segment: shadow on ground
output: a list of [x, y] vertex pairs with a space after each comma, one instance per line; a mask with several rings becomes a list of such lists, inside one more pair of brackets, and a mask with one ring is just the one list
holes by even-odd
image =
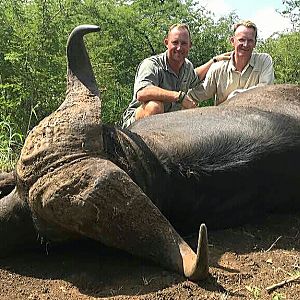
[[[151, 263], [117, 250], [104, 247], [92, 241], [74, 242], [62, 245], [44, 247], [40, 250], [28, 251], [24, 252], [23, 249], [19, 249], [18, 253], [12, 256], [0, 259], [0, 269], [23, 277], [40, 279], [44, 282], [48, 280], [60, 280], [67, 282], [81, 294], [91, 297], [101, 298], [121, 295], [128, 296], [146, 295], [152, 293], [158, 293], [158, 300], [160, 291], [174, 286], [178, 286], [186, 291], [193, 288], [183, 277], [175, 273], [164, 270]], [[225, 266], [219, 263], [224, 253], [229, 252], [233, 257], [249, 253], [259, 253], [277, 249], [283, 249], [289, 251], [300, 251], [300, 213], [291, 215], [272, 215], [259, 224], [245, 226], [231, 229], [209, 232], [211, 277], [206, 281], [198, 283], [196, 287], [212, 292], [226, 293], [239, 297], [238, 291], [229, 293], [223, 285], [219, 283], [222, 272], [231, 273], [237, 276], [242, 276], [240, 270], [231, 265]], [[186, 237], [191, 246], [195, 248], [196, 242], [195, 236]]]

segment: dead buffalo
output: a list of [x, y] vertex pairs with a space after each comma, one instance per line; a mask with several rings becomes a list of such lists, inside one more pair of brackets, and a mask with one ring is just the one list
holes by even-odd
[[[205, 223], [211, 228], [222, 228], [248, 222], [276, 210], [299, 209], [300, 125], [300, 88], [296, 86], [270, 86], [253, 90], [219, 107], [212, 107], [168, 113], [146, 118], [135, 123], [127, 130], [103, 124], [101, 120], [101, 104], [96, 83], [83, 40], [84, 34], [100, 30], [97, 26], [83, 25], [74, 29], [69, 38], [67, 48], [68, 67], [66, 99], [60, 107], [31, 131], [26, 140], [16, 167], [16, 189], [0, 201], [0, 235], [1, 241], [0, 254], [20, 243], [33, 242], [37, 233], [46, 240], [53, 241], [87, 237], [103, 243], [152, 260], [193, 280], [205, 278], [208, 274], [207, 251], [207, 239]], [[178, 233], [190, 233], [198, 231], [200, 226], [198, 248], [195, 254]]]

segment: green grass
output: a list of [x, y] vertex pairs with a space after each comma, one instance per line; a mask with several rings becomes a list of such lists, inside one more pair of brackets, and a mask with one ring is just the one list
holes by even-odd
[[12, 126], [7, 122], [4, 121], [0, 122], [0, 170], [3, 171], [9, 171], [13, 169], [14, 169], [17, 160], [23, 143], [23, 137], [21, 134], [14, 132]]

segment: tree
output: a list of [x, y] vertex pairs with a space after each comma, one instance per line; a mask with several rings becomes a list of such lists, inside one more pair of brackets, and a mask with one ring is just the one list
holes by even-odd
[[300, 32], [293, 32], [286, 34], [282, 34], [275, 39], [271, 38], [267, 39], [259, 48], [260, 51], [263, 51], [268, 53], [272, 56], [274, 64], [276, 83], [291, 83], [300, 84], [300, 53], [295, 49], [298, 49], [300, 42]]
[[300, 0], [283, 0], [283, 4], [285, 5], [285, 9], [282, 12], [282, 14], [289, 17], [294, 27], [295, 31], [300, 29]]

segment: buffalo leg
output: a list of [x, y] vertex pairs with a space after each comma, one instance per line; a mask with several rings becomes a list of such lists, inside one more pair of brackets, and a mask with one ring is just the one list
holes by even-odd
[[10, 194], [4, 197], [0, 201], [0, 241], [1, 239], [0, 248], [0, 256], [4, 256], [17, 251], [19, 246], [21, 246], [23, 251], [24, 247], [25, 248], [33, 247], [34, 245], [38, 245], [37, 236], [28, 205], [20, 198], [15, 189]]

